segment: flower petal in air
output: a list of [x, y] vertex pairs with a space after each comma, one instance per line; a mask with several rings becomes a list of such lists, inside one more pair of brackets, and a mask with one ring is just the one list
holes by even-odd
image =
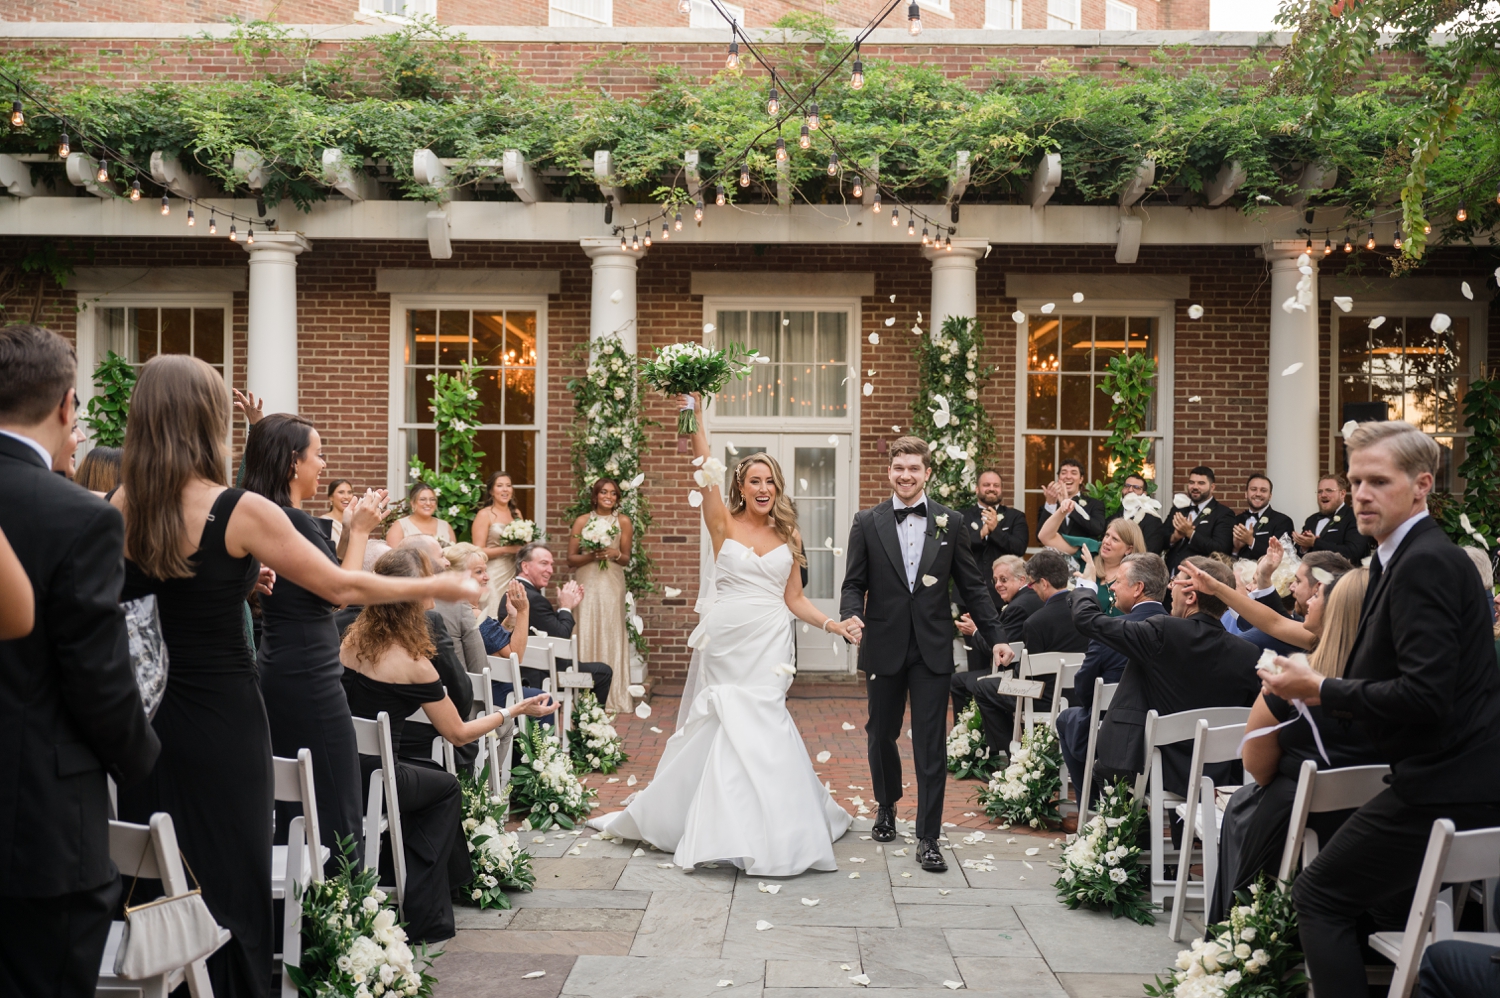
[[1343, 439], [1347, 442], [1351, 435], [1358, 428], [1358, 422], [1354, 420], [1348, 420], [1342, 426], [1340, 432]]
[[1019, 325], [1025, 323], [1027, 317], [1025, 312], [1018, 309], [1011, 314], [1012, 320]]
[[1194, 395], [1189, 397], [1188, 400], [1191, 403], [1197, 403], [1201, 402], [1201, 396]]
[[1334, 296], [1332, 300], [1343, 312], [1347, 313], [1352, 310], [1352, 297], [1346, 296]]
[[880, 342], [880, 336], [878, 332], [871, 332], [868, 337], [868, 340], [871, 345], [878, 345]]
[[1445, 332], [1451, 327], [1452, 321], [1449, 315], [1440, 312], [1433, 315], [1430, 323], [1430, 327], [1432, 331], [1439, 333]]
[[849, 731], [856, 730], [856, 725], [852, 724], [848, 722], [843, 722], [841, 726], [842, 730]]
[[1378, 329], [1385, 323], [1386, 317], [1382, 315], [1374, 318], [1368, 324], [1370, 329]]
[[1085, 295], [1081, 292], [1075, 292], [1072, 296], [1073, 303], [1082, 303], [1085, 299]]
[[892, 304], [896, 302], [896, 296], [897, 295], [893, 294], [889, 296], [889, 300]]
[[1296, 373], [1302, 369], [1304, 365], [1303, 362], [1297, 362], [1284, 369], [1281, 373], [1283, 377], [1287, 377]]
[[668, 598], [678, 598], [681, 594], [682, 590], [668, 586], [664, 588], [664, 595]]
[[1191, 505], [1191, 500], [1185, 493], [1176, 493], [1173, 497], [1173, 504], [1176, 509], [1184, 509]]
[[819, 764], [827, 763], [831, 758], [831, 752], [825, 750], [818, 753], [815, 758]]
[[712, 322], [707, 322], [702, 326], [704, 334], [711, 334], [715, 332], [716, 328]]
[[1461, 292], [1466, 299], [1473, 300], [1473, 293], [1471, 287], [1467, 281], [1463, 281], [1461, 284]]
[[873, 396], [874, 388], [872, 382], [864, 382], [862, 389], [862, 394], [867, 397]]
[[1050, 302], [1041, 306], [1040, 311], [1044, 314], [1051, 314], [1055, 308], [1055, 303]]
[[887, 317], [884, 321], [884, 325], [889, 328], [894, 326], [895, 322], [895, 317]]
[[1189, 306], [1188, 311], [1189, 318], [1194, 320], [1201, 319], [1205, 310], [1201, 304], [1194, 304]]
[[699, 508], [703, 502], [703, 497], [702, 493], [696, 490], [691, 490], [688, 494], [688, 502], [691, 508]]

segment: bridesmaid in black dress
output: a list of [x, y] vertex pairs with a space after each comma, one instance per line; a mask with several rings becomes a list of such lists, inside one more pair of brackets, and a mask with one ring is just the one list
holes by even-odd
[[110, 499], [124, 514], [127, 579], [122, 599], [155, 593], [170, 658], [167, 691], [153, 723], [163, 749], [148, 779], [119, 791], [119, 811], [123, 820], [146, 823], [157, 810], [171, 813], [182, 852], [198, 878], [211, 913], [233, 938], [207, 961], [214, 992], [220, 998], [270, 995], [274, 943], [270, 889], [273, 814], [270, 734], [251, 652], [244, 638], [242, 602], [256, 584], [260, 563], [333, 603], [379, 603], [428, 598], [478, 599], [475, 583], [449, 575], [431, 579], [396, 579], [343, 571], [294, 530], [284, 511], [258, 495], [225, 487], [231, 398], [220, 374], [202, 361], [185, 355], [163, 355], [144, 365], [133, 393], [122, 464], [122, 485]]

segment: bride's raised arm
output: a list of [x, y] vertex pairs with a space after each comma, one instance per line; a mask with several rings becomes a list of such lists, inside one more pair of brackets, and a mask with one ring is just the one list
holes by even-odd
[[709, 532], [715, 557], [729, 533], [729, 513], [723, 495], [723, 464], [712, 457], [706, 432], [704, 405], [701, 397], [697, 392], [683, 397], [683, 408], [696, 408], [699, 414], [692, 439], [694, 455], [694, 482], [700, 487], [703, 498], [701, 506], [704, 522]]

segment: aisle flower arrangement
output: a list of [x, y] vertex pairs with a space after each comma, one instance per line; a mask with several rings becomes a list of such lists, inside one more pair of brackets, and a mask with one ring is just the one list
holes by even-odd
[[1062, 760], [1055, 733], [1049, 725], [1038, 722], [1029, 734], [1023, 735], [1021, 744], [1005, 770], [992, 776], [988, 785], [978, 791], [977, 799], [987, 814], [997, 822], [1029, 825], [1038, 828], [1060, 821], [1057, 798], [1061, 788], [1060, 772]]
[[927, 492], [949, 508], [962, 508], [976, 501], [977, 470], [995, 436], [979, 396], [993, 369], [978, 362], [984, 346], [979, 321], [968, 317], [950, 317], [926, 334], [918, 323], [911, 331], [920, 338], [916, 350], [919, 367], [919, 390], [912, 402], [913, 421], [912, 432], [928, 441], [933, 469]]
[[1071, 909], [1109, 910], [1114, 917], [1127, 917], [1143, 925], [1155, 924], [1146, 871], [1140, 864], [1140, 843], [1147, 824], [1146, 812], [1132, 796], [1127, 783], [1122, 780], [1104, 790], [1097, 804], [1098, 810], [1079, 833], [1070, 837], [1056, 866], [1061, 872], [1055, 884], [1060, 900]]
[[341, 867], [338, 874], [300, 890], [302, 949], [299, 965], [284, 968], [301, 995], [310, 998], [368, 998], [381, 995], [430, 996], [436, 980], [427, 972], [433, 962], [424, 949], [415, 954], [408, 945], [404, 929], [398, 923], [393, 901], [378, 886], [378, 871], [365, 869], [355, 861], [355, 844], [352, 836], [340, 839]]
[[[641, 364], [641, 377], [647, 384], [674, 399], [683, 394], [700, 393], [705, 404], [726, 387], [730, 380], [747, 377], [755, 363], [765, 363], [769, 361], [741, 344], [732, 341], [723, 349], [716, 349], [697, 342], [681, 342], [659, 348], [653, 358]], [[693, 409], [683, 409], [679, 411], [677, 428], [679, 434], [688, 435], [695, 433], [698, 425]], [[710, 326], [705, 328], [706, 333], [713, 332]]]
[[592, 770], [607, 774], [616, 771], [628, 758], [623, 748], [623, 741], [592, 691], [583, 690], [579, 692], [573, 716], [574, 725], [569, 734], [571, 755], [575, 767], [581, 770]]
[[481, 909], [508, 909], [511, 905], [505, 889], [529, 891], [533, 889], [535, 881], [530, 854], [521, 848], [518, 835], [503, 830], [509, 807], [508, 794], [494, 795], [490, 793], [488, 765], [478, 777], [466, 766], [458, 775], [463, 801], [463, 828], [473, 871], [473, 880], [459, 895], [460, 899]]
[[959, 715], [947, 739], [947, 764], [949, 772], [959, 779], [974, 778], [988, 779], [998, 766], [998, 754], [992, 754], [985, 740], [982, 722], [976, 703], [972, 701]]
[[1292, 903], [1290, 883], [1278, 883], [1262, 875], [1256, 884], [1236, 895], [1239, 904], [1230, 911], [1229, 919], [1211, 927], [1203, 938], [1194, 940], [1190, 949], [1179, 952], [1175, 969], [1165, 981], [1158, 977], [1155, 985], [1147, 985], [1144, 993], [1152, 998], [1300, 998], [1308, 993], [1308, 978], [1299, 968], [1304, 956], [1296, 947], [1297, 923]]
[[596, 792], [579, 781], [568, 753], [564, 751], [552, 727], [531, 722], [517, 740], [522, 752], [522, 764], [513, 768], [511, 780], [513, 809], [525, 814], [523, 828], [545, 830], [556, 826], [571, 829], [590, 812]]

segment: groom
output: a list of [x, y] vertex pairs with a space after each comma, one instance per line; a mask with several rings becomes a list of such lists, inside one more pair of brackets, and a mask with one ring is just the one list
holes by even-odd
[[925, 486], [932, 473], [927, 444], [918, 437], [901, 437], [890, 447], [888, 475], [894, 498], [856, 514], [850, 530], [840, 616], [850, 622], [859, 643], [859, 665], [867, 677], [869, 719], [866, 726], [871, 774], [878, 808], [871, 838], [886, 843], [895, 838], [895, 804], [902, 796], [901, 767], [897, 744], [909, 695], [918, 796], [917, 857], [924, 870], [942, 872], [948, 868], [938, 848], [946, 777], [946, 720], [955, 631], [950, 608], [949, 582], [953, 581], [981, 632], [996, 646], [1004, 644], [999, 618], [981, 577], [957, 513], [925, 497]]

